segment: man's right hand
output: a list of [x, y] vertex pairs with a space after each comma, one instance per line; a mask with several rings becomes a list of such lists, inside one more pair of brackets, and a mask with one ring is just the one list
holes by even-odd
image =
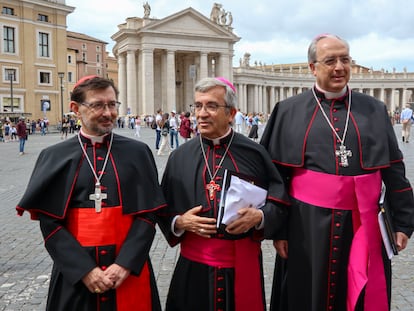
[[82, 279], [83, 283], [85, 284], [89, 291], [96, 294], [100, 294], [108, 290], [113, 288], [114, 284], [114, 283], [105, 273], [101, 268], [97, 267], [95, 267], [95, 268], [85, 275]]
[[189, 210], [177, 218], [175, 225], [175, 230], [183, 230], [193, 232], [201, 236], [205, 237], [209, 237], [213, 234], [217, 234], [216, 223], [216, 219], [207, 217], [202, 217], [197, 215], [202, 211], [202, 206], [200, 205]]

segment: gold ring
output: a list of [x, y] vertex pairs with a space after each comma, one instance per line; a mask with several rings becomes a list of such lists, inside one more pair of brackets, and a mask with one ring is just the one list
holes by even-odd
[[201, 234], [204, 233], [204, 229], [200, 229], [199, 231]]
[[101, 292], [102, 291], [98, 288], [97, 287], [94, 291], [96, 292], [94, 293], [100, 294]]

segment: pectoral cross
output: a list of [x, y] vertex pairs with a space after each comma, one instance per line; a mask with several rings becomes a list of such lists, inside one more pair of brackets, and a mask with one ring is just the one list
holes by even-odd
[[348, 167], [349, 165], [348, 161], [348, 157], [352, 157], [352, 152], [351, 150], [347, 150], [345, 145], [341, 144], [338, 151], [337, 149], [335, 152], [335, 155], [340, 158], [340, 160], [339, 165], [343, 167]]
[[89, 195], [89, 199], [95, 201], [95, 209], [96, 213], [100, 213], [101, 211], [101, 206], [102, 200], [107, 198], [107, 194], [105, 193], [101, 193], [101, 186], [99, 182], [98, 181], [95, 185], [95, 192]]
[[221, 189], [220, 185], [216, 184], [214, 180], [211, 180], [209, 183], [208, 185], [207, 183], [206, 190], [210, 191], [209, 192], [209, 196], [210, 200], [214, 200], [215, 199], [216, 191], [220, 191]]

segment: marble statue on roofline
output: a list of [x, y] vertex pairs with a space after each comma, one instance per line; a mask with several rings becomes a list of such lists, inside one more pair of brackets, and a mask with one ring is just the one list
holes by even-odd
[[144, 12], [144, 18], [149, 18], [151, 10], [151, 8], [147, 1], [143, 4]]
[[228, 12], [223, 9], [221, 4], [217, 3], [214, 3], [211, 11], [210, 18], [211, 21], [221, 26], [231, 27], [229, 26], [231, 26], [233, 22], [233, 18], [231, 12]]
[[250, 55], [251, 57], [250, 53], [248, 53], [246, 52], [243, 57], [243, 63], [242, 61], [243, 67], [248, 67], [246, 68], [250, 67]]

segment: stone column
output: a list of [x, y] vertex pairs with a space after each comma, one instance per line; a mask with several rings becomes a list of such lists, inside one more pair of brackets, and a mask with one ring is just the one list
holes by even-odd
[[142, 93], [141, 100], [142, 104], [141, 106], [143, 110], [142, 113], [147, 114], [152, 114], [160, 107], [155, 108], [154, 105], [154, 71], [153, 73], [154, 68], [153, 59], [154, 61], [153, 53], [153, 49], [146, 48], [142, 50], [141, 57], [142, 61], [141, 62], [142, 67], [141, 74], [141, 82], [140, 80]]
[[270, 101], [269, 105], [270, 111], [266, 111], [266, 113], [270, 113], [272, 109], [276, 102], [275, 93], [275, 87], [271, 86], [273, 87], [270, 87]]
[[[395, 103], [395, 90], [393, 87], [391, 90], [390, 88], [391, 99], [390, 97], [391, 102], [390, 105], [392, 109], [395, 109], [396, 104]], [[399, 111], [401, 112], [402, 111], [401, 107], [399, 107]]]
[[374, 90], [375, 89], [371, 88], [369, 90], [369, 95], [373, 97], [374, 97]]
[[380, 100], [385, 103], [385, 89], [382, 87], [380, 90]]
[[401, 99], [402, 105], [403, 108], [407, 102], [408, 103], [407, 89], [405, 88], [403, 88], [401, 93], [402, 93]]
[[293, 93], [293, 88], [292, 87], [288, 87], [288, 91], [287, 98], [292, 97]]
[[243, 84], [242, 95], [243, 99], [243, 103], [242, 108], [245, 113], [248, 113], [248, 106], [247, 101], [248, 103], [247, 96], [248, 96], [247, 93], [248, 86], [247, 84]]
[[263, 94], [262, 105], [261, 112], [267, 113], [268, 107], [268, 100], [269, 100], [267, 92], [267, 86], [265, 86], [267, 85], [263, 86]]
[[167, 93], [167, 107], [169, 113], [173, 110], [177, 110], [176, 103], [176, 95], [175, 74], [175, 51], [169, 50], [167, 52], [166, 79], [168, 80], [166, 81]]
[[252, 111], [253, 112], [257, 113], [259, 108], [259, 87], [256, 83], [256, 85], [254, 85], [254, 100], [253, 104]]
[[127, 53], [126, 60], [127, 64], [126, 71], [127, 72], [126, 76], [127, 94], [126, 107], [130, 109], [131, 113], [134, 114], [140, 113], [137, 108], [138, 108], [137, 97], [137, 78], [136, 65], [135, 50], [128, 50]]
[[231, 62], [228, 54], [220, 54], [218, 58], [217, 59], [218, 65], [216, 62], [216, 72], [217, 76], [222, 76], [232, 82], [232, 69]]
[[127, 82], [126, 71], [126, 58], [124, 53], [123, 53], [118, 56], [118, 80], [119, 96], [118, 100], [122, 103], [119, 109], [119, 114], [122, 115], [126, 115], [127, 111], [127, 85], [126, 80]]
[[200, 69], [199, 78], [200, 80], [204, 78], [208, 77], [208, 54], [205, 52], [200, 52]]

